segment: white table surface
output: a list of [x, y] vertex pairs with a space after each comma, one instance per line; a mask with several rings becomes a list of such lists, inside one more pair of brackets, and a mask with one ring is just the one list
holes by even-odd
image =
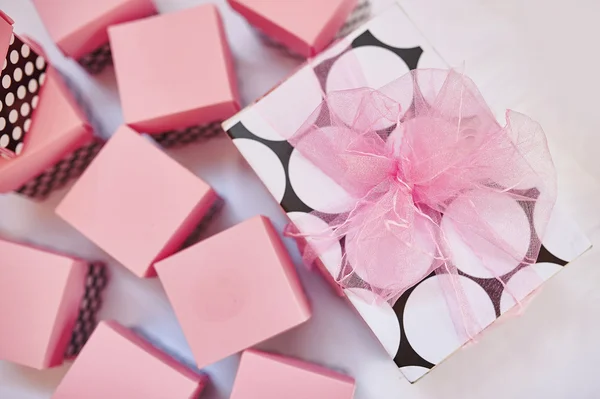
[[[560, 177], [561, 203], [597, 246], [547, 283], [522, 316], [496, 323], [473, 345], [466, 346], [413, 386], [407, 382], [362, 322], [340, 298], [335, 297], [320, 278], [298, 267], [314, 306], [314, 319], [299, 328], [263, 343], [258, 347], [296, 356], [348, 372], [357, 379], [357, 399], [441, 398], [448, 399], [487, 399], [540, 398], [591, 399], [600, 398], [600, 269], [600, 165], [597, 152], [600, 148], [600, 126], [596, 93], [600, 93], [600, 60], [594, 39], [600, 35], [600, 5], [597, 1], [519, 0], [400, 0], [410, 17], [453, 66], [465, 63], [466, 72], [482, 85], [482, 90], [494, 103], [526, 112], [541, 122], [549, 136]], [[113, 318], [126, 325], [138, 327], [173, 352], [191, 361], [189, 350], [158, 280], [139, 280], [53, 214], [53, 209], [67, 191], [62, 190], [43, 203], [34, 203], [14, 195], [0, 196], [0, 235], [22, 239], [89, 257], [105, 259], [110, 265], [111, 279], [100, 318]], [[282, 212], [225, 136], [211, 141], [168, 152], [175, 158], [214, 186], [226, 201], [225, 209], [206, 234], [213, 234], [260, 212], [271, 217], [281, 228], [286, 221]], [[53, 46], [29, 0], [0, 0], [0, 7], [14, 19], [17, 32], [28, 34], [45, 45], [53, 62], [70, 75], [91, 107], [105, 136], [109, 136], [122, 121], [112, 68], [95, 78], [89, 78], [79, 67], [63, 58]], [[218, 0], [235, 58], [244, 105], [250, 103], [291, 72], [300, 63], [262, 45], [245, 22]], [[48, 399], [69, 366], [41, 372], [0, 362], [0, 399]], [[228, 399], [239, 357], [234, 356], [205, 369], [213, 380], [203, 399]], [[203, 0], [155, 0], [161, 13], [197, 5]], [[375, 10], [382, 9], [390, 0], [375, 0]], [[291, 241], [289, 247], [299, 259]]]

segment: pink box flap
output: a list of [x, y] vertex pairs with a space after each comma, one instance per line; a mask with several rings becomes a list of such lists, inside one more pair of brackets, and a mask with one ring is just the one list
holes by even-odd
[[139, 277], [154, 276], [152, 264], [177, 250], [201, 220], [216, 199], [216, 194], [208, 185], [145, 138], [123, 125], [112, 137], [56, 209], [56, 213]]
[[156, 264], [157, 272], [173, 307], [199, 367], [203, 367], [281, 333], [308, 320], [311, 312], [294, 267], [284, 246], [268, 219], [264, 217], [255, 217], [172, 256]]
[[87, 272], [87, 262], [26, 245], [0, 240], [0, 359], [6, 360], [38, 369], [43, 369], [61, 364], [79, 311], [80, 303], [84, 293], [84, 283]]
[[224, 120], [237, 112], [239, 108], [237, 85], [229, 48], [219, 13], [213, 4], [196, 7], [112, 27], [109, 31], [116, 73], [125, 121], [132, 128], [145, 133], [157, 133]]
[[253, 350], [247, 350], [243, 355], [232, 392], [231, 399], [248, 399], [252, 398], [269, 399], [297, 399], [316, 398], [339, 399], [353, 399], [355, 388], [354, 380], [349, 377], [310, 363], [303, 362], [299, 360]]
[[182, 365], [169, 356], [148, 343], [131, 331], [115, 322], [101, 322], [92, 336], [61, 382], [52, 398], [57, 399], [91, 399], [126, 398], [163, 399], [167, 398], [196, 399], [203, 389], [207, 380], [206, 376], [196, 373]]
[[252, 24], [277, 41], [282, 43], [299, 54], [308, 57], [315, 55], [324, 49], [334, 38], [356, 5], [358, 0], [313, 0], [291, 1], [253, 0], [228, 0], [232, 7], [241, 14]]
[[61, 50], [68, 56], [78, 59], [91, 52], [108, 42], [107, 28], [112, 25], [145, 17], [157, 13], [151, 0], [33, 0], [40, 16], [51, 36]]

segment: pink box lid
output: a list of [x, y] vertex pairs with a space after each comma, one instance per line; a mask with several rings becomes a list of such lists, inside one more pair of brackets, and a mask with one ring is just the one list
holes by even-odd
[[228, 0], [231, 6], [242, 15], [253, 25], [272, 38], [288, 47], [297, 53], [306, 57], [313, 56], [323, 50], [327, 45], [331, 43], [357, 4], [357, 0], [313, 0], [291, 1], [255, 0]]
[[65, 55], [78, 59], [91, 52], [108, 42], [107, 28], [112, 25], [145, 17], [157, 13], [151, 0], [33, 0], [41, 18], [52, 38]]
[[42, 370], [62, 363], [79, 311], [80, 304], [84, 294], [87, 269], [87, 262], [67, 256], [9, 241], [0, 240], [0, 359]]
[[199, 367], [203, 367], [281, 333], [307, 321], [311, 315], [310, 307], [290, 258], [280, 238], [267, 218], [260, 216], [246, 221], [170, 257], [156, 264], [157, 272], [178, 319]]
[[216, 194], [208, 185], [184, 167], [176, 162], [150, 141], [126, 126], [121, 126], [107, 143], [56, 209], [57, 214], [135, 274], [141, 277], [155, 276], [152, 264], [176, 251], [199, 223], [216, 199]]
[[231, 399], [305, 399], [309, 398], [338, 399], [353, 399], [355, 388], [354, 380], [347, 376], [310, 363], [303, 362], [299, 360], [253, 350], [248, 350], [243, 353], [233, 389]]
[[111, 27], [109, 32], [118, 85], [126, 124], [141, 132], [154, 134], [224, 120], [235, 114], [240, 109], [235, 73], [221, 18], [216, 7], [210, 4], [196, 7]]
[[151, 345], [133, 332], [113, 321], [108, 321], [100, 323], [88, 342], [63, 379], [52, 397], [54, 399], [106, 399], [111, 398], [122, 399], [196, 399], [203, 389], [207, 381], [207, 377], [192, 370], [179, 363], [171, 357]]
[[0, 157], [0, 194], [13, 191], [50, 167], [82, 145], [90, 141], [93, 137], [93, 131], [86, 118], [62, 80], [61, 76], [51, 67], [49, 66], [37, 99], [38, 104], [35, 110], [35, 118], [31, 118], [24, 124], [24, 128], [27, 132], [25, 139], [23, 152], [16, 158], [9, 159]]

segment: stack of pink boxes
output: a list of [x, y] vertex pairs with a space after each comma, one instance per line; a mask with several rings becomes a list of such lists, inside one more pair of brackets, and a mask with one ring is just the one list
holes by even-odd
[[[310, 133], [337, 118], [343, 121], [338, 128], [349, 130], [356, 118], [342, 118], [321, 104], [324, 97], [358, 89], [377, 94], [409, 70], [444, 66], [441, 58], [397, 6], [344, 38], [345, 26], [369, 2], [354, 0], [227, 0], [231, 7], [270, 39], [309, 60], [293, 76], [242, 111], [234, 59], [219, 10], [212, 3], [159, 15], [152, 0], [33, 0], [51, 37], [64, 55], [76, 60], [93, 75], [113, 65], [124, 121], [106, 142], [95, 134], [86, 117], [39, 44], [13, 32], [13, 20], [0, 13], [0, 59], [5, 59], [0, 79], [0, 193], [16, 193], [38, 201], [77, 179], [54, 209], [59, 218], [140, 279], [159, 279], [195, 361], [192, 366], [149, 338], [99, 312], [108, 278], [104, 264], [57, 252], [31, 243], [0, 239], [0, 359], [42, 370], [74, 360], [52, 397], [56, 399], [195, 399], [205, 394], [211, 382], [205, 368], [232, 355], [242, 354], [230, 399], [354, 399], [354, 378], [313, 363], [255, 349], [261, 343], [301, 326], [311, 318], [312, 308], [281, 235], [268, 217], [258, 215], [203, 240], [196, 239], [224, 203], [214, 188], [164, 152], [169, 147], [219, 135], [228, 136], [294, 223], [286, 232], [297, 237], [307, 259], [358, 313], [408, 380], [416, 381], [470, 339], [457, 335], [439, 283], [445, 277], [431, 270], [391, 303], [366, 284], [368, 275], [345, 275], [342, 266], [356, 243], [344, 237], [311, 254], [312, 245], [331, 230], [329, 223], [340, 215], [349, 217], [358, 207], [328, 208], [332, 201], [342, 205], [352, 196], [299, 151], [302, 139], [292, 135], [307, 119]], [[568, 257], [546, 236], [530, 265], [525, 254], [498, 282], [479, 268], [461, 240], [463, 261], [456, 266], [466, 305], [473, 306], [480, 331], [531, 293], [556, 271], [589, 248], [589, 242], [572, 227], [549, 223], [550, 238], [562, 233], [571, 247]], [[372, 120], [373, 139], [391, 136], [387, 150], [405, 139], [403, 125], [418, 106], [432, 106], [445, 81], [436, 82], [438, 93], [421, 92], [416, 74], [404, 98], [392, 98], [406, 108], [395, 120]], [[536, 283], [510, 296], [501, 290], [525, 274], [536, 273]], [[540, 227], [539, 220], [521, 214], [526, 249]], [[520, 195], [546, 196], [534, 186], [518, 187]], [[361, 71], [361, 86], [349, 78], [357, 64]], [[425, 267], [441, 256], [432, 245]], [[520, 214], [528, 208], [523, 201], [510, 204]], [[399, 161], [390, 173], [401, 180], [402, 165]], [[431, 222], [439, 215], [428, 209]], [[352, 261], [365, 254], [351, 253]]]

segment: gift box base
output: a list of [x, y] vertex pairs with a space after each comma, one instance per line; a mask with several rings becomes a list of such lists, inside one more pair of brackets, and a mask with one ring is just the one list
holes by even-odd
[[33, 179], [19, 188], [17, 192], [32, 199], [39, 201], [44, 200], [51, 192], [63, 187], [71, 180], [79, 177], [101, 149], [104, 143], [102, 139], [96, 138], [92, 142], [79, 148]]
[[87, 71], [91, 74], [98, 74], [102, 72], [105, 68], [113, 63], [112, 56], [111, 48], [109, 43], [106, 43], [94, 51], [86, 55], [78, 60], [78, 63]]
[[219, 121], [203, 125], [193, 126], [185, 129], [173, 130], [162, 133], [152, 135], [154, 140], [163, 147], [170, 148], [182, 146], [204, 139], [208, 139], [214, 137], [223, 132], [221, 125], [223, 121]]
[[200, 241], [202, 235], [213, 220], [215, 218], [216, 218], [222, 209], [225, 203], [221, 197], [217, 197], [215, 201], [203, 218], [193, 231], [181, 246], [179, 250], [180, 251], [193, 245]]
[[75, 327], [73, 331], [66, 351], [64, 357], [68, 359], [75, 357], [81, 350], [93, 332], [98, 322], [97, 316], [102, 304], [102, 293], [107, 284], [108, 279], [105, 265], [101, 262], [91, 262], [88, 267], [88, 271], [85, 283], [85, 293], [81, 303], [80, 309]]

